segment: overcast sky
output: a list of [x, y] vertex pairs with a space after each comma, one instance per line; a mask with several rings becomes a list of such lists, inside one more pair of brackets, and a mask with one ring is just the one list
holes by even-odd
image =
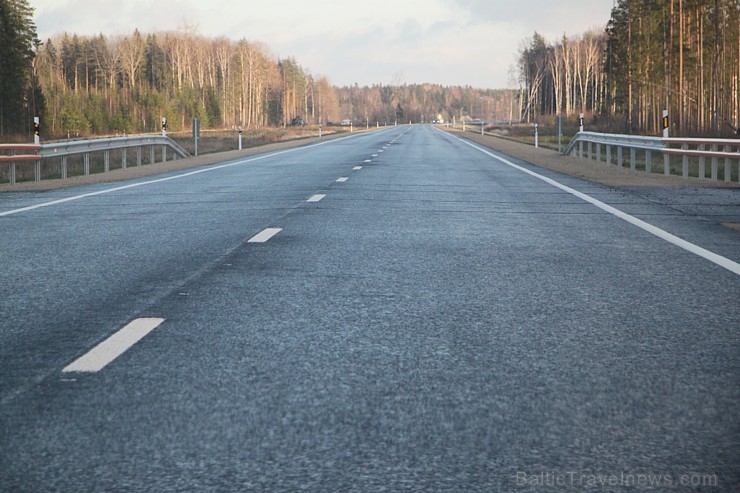
[[237, 40], [242, 38], [265, 43], [277, 57], [295, 57], [300, 64], [315, 74], [325, 75], [336, 85], [387, 83], [410, 83], [431, 82], [446, 85], [469, 85], [482, 88], [500, 88], [510, 86], [510, 69], [514, 64], [521, 41], [536, 30], [552, 41], [564, 33], [579, 34], [592, 27], [603, 28], [609, 19], [614, 0], [233, 0], [29, 0], [35, 9], [38, 34], [42, 41], [60, 32], [84, 34], [127, 34], [137, 28], [144, 33], [179, 29], [186, 25], [196, 26], [200, 34], [207, 36], [224, 36]]

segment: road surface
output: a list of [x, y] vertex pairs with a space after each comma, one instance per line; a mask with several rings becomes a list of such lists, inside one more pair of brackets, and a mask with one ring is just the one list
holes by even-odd
[[134, 181], [43, 192], [0, 194], [0, 492], [488, 491], [737, 491], [740, 487], [738, 408], [740, 404], [738, 322], [740, 235], [720, 222], [738, 222], [737, 190], [721, 191], [729, 206], [720, 218], [689, 214], [640, 194], [560, 175], [471, 144], [429, 126], [404, 126]]

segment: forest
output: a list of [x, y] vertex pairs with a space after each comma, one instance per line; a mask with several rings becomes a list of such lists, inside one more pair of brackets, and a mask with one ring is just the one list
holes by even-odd
[[[41, 42], [36, 37], [31, 15], [26, 0], [0, 0], [4, 4], [15, 5], [29, 35], [22, 43], [25, 54], [18, 64], [28, 63], [27, 75], [21, 82], [26, 87], [23, 97], [8, 98], [14, 101], [28, 101], [34, 86], [39, 97], [37, 104], [13, 108], [18, 116], [14, 121], [30, 122], [34, 115], [42, 115], [42, 136], [49, 138], [158, 131], [162, 116], [167, 118], [169, 131], [189, 129], [193, 118], [199, 118], [204, 128], [230, 129], [288, 125], [298, 118], [311, 125], [326, 125], [350, 119], [355, 125], [388, 124], [399, 122], [418, 122], [467, 117], [475, 110], [476, 116], [512, 118], [514, 92], [505, 90], [481, 90], [468, 87], [447, 87], [431, 84], [411, 84], [334, 87], [326, 76], [313, 74], [293, 58], [275, 58], [266, 45], [244, 39], [236, 41], [225, 38], [208, 38], [187, 27], [175, 32], [141, 33], [137, 30], [122, 36], [86, 36], [64, 33]], [[31, 131], [28, 124], [0, 124], [0, 135]]]
[[288, 126], [298, 117], [309, 125], [328, 125], [346, 120], [362, 125], [477, 119], [534, 122], [557, 114], [572, 118], [581, 113], [607, 131], [660, 135], [662, 110], [669, 109], [672, 135], [719, 136], [736, 135], [740, 126], [740, 4], [735, 0], [618, 0], [604, 29], [593, 29], [550, 42], [536, 32], [522, 43], [517, 62], [517, 89], [483, 89], [427, 83], [333, 86], [328, 76], [311, 73], [293, 57], [276, 58], [265, 43], [207, 37], [188, 27], [169, 32], [87, 36], [65, 33], [40, 41], [37, 36], [29, 0], [0, 0], [0, 137], [6, 140], [29, 138], [33, 116], [41, 115], [43, 138], [157, 132], [162, 116], [168, 117], [168, 130], [188, 130], [194, 117], [200, 118], [204, 128], [224, 129]]
[[525, 42], [519, 56], [519, 98], [522, 118], [534, 122], [539, 116], [560, 114], [566, 116], [583, 113], [603, 122], [604, 127], [616, 132], [660, 135], [662, 128], [662, 110], [668, 109], [672, 135], [703, 136], [738, 136], [740, 112], [740, 4], [737, 0], [619, 0], [604, 31], [588, 31], [581, 35], [567, 36], [550, 43], [537, 33]]
[[36, 50], [34, 67], [46, 100], [46, 123], [50, 135], [124, 133], [156, 131], [162, 116], [168, 116], [168, 128], [175, 130], [188, 128], [195, 116], [210, 128], [285, 126], [298, 117], [309, 124], [329, 124], [348, 119], [358, 124], [432, 121], [440, 116], [451, 117], [450, 111], [461, 117], [474, 109], [492, 114], [503, 107], [505, 98], [513, 100], [511, 91], [490, 91], [428, 84], [333, 87], [327, 77], [312, 74], [293, 58], [274, 59], [265, 45], [245, 40], [235, 41], [224, 38], [211, 39], [192, 32], [172, 32], [144, 34], [135, 31], [129, 35], [116, 37], [87, 37], [65, 34], [48, 40]]

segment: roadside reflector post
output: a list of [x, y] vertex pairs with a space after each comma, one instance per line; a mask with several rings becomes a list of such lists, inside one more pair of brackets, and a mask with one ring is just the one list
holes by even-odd
[[584, 130], [584, 114], [582, 113], [580, 113], [579, 118], [579, 132], [583, 132]]
[[[558, 114], [557, 118], [558, 122], [558, 152], [561, 153], [562, 129], [562, 116]], [[609, 150], [607, 150], [607, 153], [609, 153]], [[609, 149], [608, 146], [607, 149]]]
[[166, 117], [162, 117], [161, 122], [162, 132], [162, 136], [166, 136], [167, 119]]
[[36, 116], [33, 118], [34, 134], [34, 144], [36, 145], [40, 145], [40, 117]]
[[663, 134], [663, 138], [669, 138], [669, 121], [668, 110], [663, 110], [662, 126]]
[[538, 132], [538, 124], [535, 124], [535, 147], [537, 148], [539, 147]]
[[238, 128], [238, 150], [242, 150], [242, 128], [240, 125]]
[[[662, 135], [664, 139], [669, 138], [669, 114], [667, 109], [664, 109], [662, 115]], [[664, 175], [670, 175], [670, 154], [664, 154]], [[665, 144], [663, 145], [667, 147], [669, 145]]]

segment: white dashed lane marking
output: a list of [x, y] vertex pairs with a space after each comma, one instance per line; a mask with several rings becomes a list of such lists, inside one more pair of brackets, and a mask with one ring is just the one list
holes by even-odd
[[354, 169], [352, 170], [357, 171], [362, 169], [362, 166], [356, 166], [352, 168]]
[[164, 322], [164, 318], [139, 318], [134, 320], [84, 355], [63, 369], [63, 372], [98, 372], [140, 340]]
[[263, 243], [267, 241], [280, 232], [283, 228], [267, 228], [248, 240], [248, 243]]
[[348, 179], [348, 177], [341, 177], [337, 179], [336, 182], [346, 182]]
[[306, 201], [309, 202], [318, 202], [327, 196], [324, 194], [315, 194]]

